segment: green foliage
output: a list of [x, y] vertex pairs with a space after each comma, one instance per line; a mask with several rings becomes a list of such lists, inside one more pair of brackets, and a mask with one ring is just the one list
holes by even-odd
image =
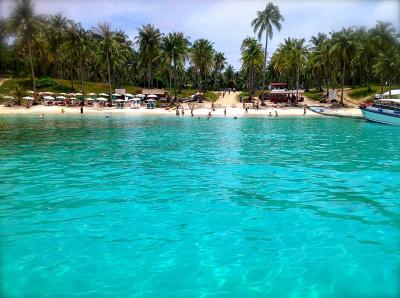
[[309, 92], [305, 92], [304, 95], [307, 97], [317, 101], [321, 100], [324, 94], [324, 92], [322, 92], [317, 89], [310, 89]]
[[204, 94], [205, 99], [209, 101], [214, 102], [219, 98], [219, 95], [215, 93], [210, 91], [206, 91]]

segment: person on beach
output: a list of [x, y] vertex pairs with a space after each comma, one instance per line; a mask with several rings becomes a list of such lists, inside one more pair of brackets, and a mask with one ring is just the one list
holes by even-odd
[[245, 114], [248, 114], [248, 107], [246, 107], [245, 110]]
[[223, 99], [225, 95], [225, 92], [223, 92]]
[[306, 116], [306, 108], [307, 110], [306, 106], [304, 106], [303, 115], [303, 117]]
[[63, 113], [65, 112], [63, 108], [61, 110], [61, 114], [65, 114]]
[[83, 109], [84, 103], [83, 99], [80, 103], [80, 113], [83, 114]]
[[194, 115], [193, 110], [193, 106], [191, 109], [191, 115], [193, 118]]
[[278, 113], [279, 112], [275, 111], [275, 117], [278, 117]]
[[181, 111], [181, 115], [184, 116], [184, 108], [182, 107]]
[[224, 116], [226, 116], [227, 112], [226, 108], [224, 108]]
[[176, 111], [176, 116], [179, 116], [179, 110], [177, 106]]
[[272, 113], [270, 111], [268, 116], [271, 117], [272, 117]]

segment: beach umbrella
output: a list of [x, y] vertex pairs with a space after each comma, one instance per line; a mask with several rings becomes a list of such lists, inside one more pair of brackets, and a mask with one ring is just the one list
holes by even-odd
[[63, 100], [67, 98], [64, 96], [57, 96], [56, 99]]
[[157, 98], [157, 96], [153, 94], [151, 94], [146, 97], [150, 98]]
[[74, 96], [82, 96], [84, 94], [80, 93], [75, 93]]
[[106, 101], [104, 102], [108, 101], [108, 99], [101, 97], [97, 98], [97, 101]]
[[97, 95], [101, 96], [110, 96], [108, 94], [104, 93], [101, 93]]
[[22, 97], [22, 99], [27, 100], [34, 100], [34, 98], [30, 96], [24, 96], [26, 97]]
[[91, 96], [95, 96], [97, 94], [95, 93], [89, 93], [86, 95]]
[[136, 94], [135, 97], [137, 97], [142, 98], [146, 96], [143, 94]]
[[78, 98], [74, 97], [71, 97], [68, 99], [72, 100], [76, 100]]
[[125, 96], [128, 97], [134, 97], [132, 94], [128, 93], [126, 93]]
[[112, 93], [112, 96], [117, 97], [118, 96], [122, 96], [119, 94], [114, 93], [113, 95]]
[[116, 102], [123, 102], [125, 101], [121, 99], [117, 99], [117, 100], [114, 101]]
[[71, 96], [69, 97], [74, 96], [76, 95], [73, 93], [69, 93], [68, 96]]
[[87, 101], [92, 101], [96, 99], [91, 98], [87, 98]]
[[54, 94], [51, 92], [46, 91], [44, 92], [43, 93], [43, 94], [48, 95]]
[[34, 91], [29, 90], [28, 92], [27, 90], [27, 94], [34, 94]]
[[3, 99], [13, 99], [13, 97], [11, 96], [2, 96]]
[[51, 96], [44, 96], [43, 98], [46, 100], [54, 100], [55, 98]]
[[60, 95], [64, 96], [68, 94], [64, 93], [59, 93], [59, 95]]

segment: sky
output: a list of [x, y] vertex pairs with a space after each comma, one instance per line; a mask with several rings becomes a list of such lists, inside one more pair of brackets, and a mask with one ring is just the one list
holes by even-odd
[[[61, 12], [68, 18], [81, 22], [84, 27], [89, 29], [104, 21], [112, 23], [113, 29], [125, 31], [133, 41], [137, 33], [137, 28], [144, 24], [152, 23], [163, 33], [175, 31], [180, 31], [190, 38], [191, 43], [199, 38], [206, 38], [214, 43], [214, 48], [218, 51], [224, 52], [228, 63], [233, 65], [237, 70], [240, 66], [240, 46], [243, 39], [247, 36], [256, 37], [250, 24], [255, 17], [258, 10], [263, 10], [268, 1], [256, 0], [157, 0], [33, 0], [37, 14], [53, 14]], [[343, 27], [364, 25], [371, 28], [378, 20], [391, 22], [400, 32], [400, 1], [392, 0], [327, 0], [313, 1], [277, 0], [272, 2], [278, 6], [285, 20], [282, 24], [282, 29], [279, 33], [276, 29], [273, 37], [268, 46], [269, 56], [286, 37], [304, 38], [308, 41], [311, 36], [321, 32], [328, 33], [333, 30], [339, 30]], [[10, 13], [14, 0], [0, 0], [0, 16], [7, 17]]]

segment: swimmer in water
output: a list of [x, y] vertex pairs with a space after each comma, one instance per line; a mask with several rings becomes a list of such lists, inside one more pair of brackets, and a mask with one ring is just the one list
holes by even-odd
[[65, 112], [63, 108], [61, 110], [62, 115], [63, 113], [64, 115], [64, 111]]
[[42, 114], [38, 117], [43, 118], [45, 117], [45, 114]]
[[110, 114], [108, 112], [105, 114], [105, 118], [110, 118]]
[[239, 118], [235, 116], [234, 119], [238, 119]]

